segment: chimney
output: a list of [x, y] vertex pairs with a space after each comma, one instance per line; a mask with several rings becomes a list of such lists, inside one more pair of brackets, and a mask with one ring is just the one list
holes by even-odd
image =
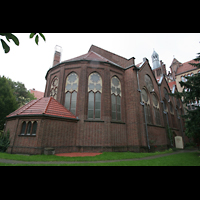
[[54, 56], [53, 65], [54, 66], [59, 63], [60, 63], [61, 57], [62, 47], [61, 47], [57, 45], [55, 47], [55, 52]]

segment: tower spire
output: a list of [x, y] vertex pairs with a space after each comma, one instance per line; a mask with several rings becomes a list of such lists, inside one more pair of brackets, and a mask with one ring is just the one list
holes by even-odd
[[152, 57], [151, 55], [153, 65], [153, 69], [157, 69], [156, 68], [160, 67], [159, 58], [158, 52], [157, 54], [155, 50], [153, 50], [153, 52]]

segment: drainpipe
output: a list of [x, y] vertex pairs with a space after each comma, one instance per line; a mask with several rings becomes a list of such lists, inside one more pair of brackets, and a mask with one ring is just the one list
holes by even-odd
[[146, 112], [144, 107], [145, 105], [142, 101], [142, 96], [139, 84], [139, 80], [138, 71], [140, 69], [135, 66], [136, 67], [132, 69], [135, 70], [136, 70], [137, 78], [138, 88], [138, 92], [140, 92], [140, 103], [143, 107], [145, 120], [145, 128], [147, 140], [147, 145], [150, 150], [150, 148], [148, 134], [147, 121], [146, 116]]

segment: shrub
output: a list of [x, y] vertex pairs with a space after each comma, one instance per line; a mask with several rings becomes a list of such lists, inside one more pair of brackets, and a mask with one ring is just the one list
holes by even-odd
[[10, 143], [9, 137], [10, 135], [9, 129], [6, 133], [3, 133], [3, 131], [0, 132], [0, 152], [5, 152], [7, 149]]

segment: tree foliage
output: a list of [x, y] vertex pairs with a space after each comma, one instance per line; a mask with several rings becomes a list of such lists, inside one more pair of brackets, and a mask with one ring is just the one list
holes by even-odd
[[10, 135], [10, 131], [9, 130], [5, 133], [2, 131], [0, 131], [0, 152], [6, 152], [7, 149], [10, 143], [10, 138], [9, 140]]
[[12, 89], [8, 82], [8, 80], [3, 76], [4, 77], [0, 77], [0, 130], [3, 130], [5, 121], [5, 117], [10, 113], [17, 109], [18, 107], [17, 101]]
[[[199, 102], [200, 98], [200, 73], [198, 73], [196, 74], [192, 75], [194, 76], [184, 77], [188, 80], [185, 82], [182, 81], [178, 83], [180, 83], [181, 87], [183, 87], [183, 91], [181, 92], [176, 92], [174, 96], [175, 96], [182, 99], [183, 103], [188, 104], [190, 104], [196, 102], [196, 101]], [[200, 106], [196, 105], [195, 104], [195, 109], [192, 110], [186, 109], [187, 111], [185, 115], [181, 117], [185, 118], [185, 124], [186, 132], [185, 132], [188, 137], [193, 138], [194, 138], [195, 142], [200, 143]], [[190, 63], [191, 65], [200, 69], [200, 63]], [[200, 53], [198, 53], [198, 57], [193, 60], [200, 62]]]
[[8, 79], [9, 84], [11, 87], [16, 98], [18, 106], [18, 108], [24, 105], [30, 101], [36, 99], [34, 96], [34, 94], [30, 93], [26, 88], [24, 84], [18, 81], [19, 82], [12, 81], [12, 80], [8, 78], [7, 81]]
[[32, 94], [28, 91], [23, 83], [19, 82], [12, 81], [12, 80], [3, 76], [2, 78], [0, 75], [0, 130], [3, 130], [6, 116], [20, 107], [25, 104], [34, 99], [36, 99], [34, 96], [34, 94]]
[[[20, 43], [19, 44], [19, 40], [14, 34], [10, 33], [0, 33], [0, 37], [1, 36], [5, 37], [4, 39], [0, 38], [1, 43], [5, 53], [7, 53], [11, 50], [10, 49], [9, 45], [5, 42], [5, 38], [6, 38], [9, 43], [11, 39], [18, 47]], [[32, 38], [35, 36], [35, 42], [38, 46], [39, 39], [39, 35], [44, 39], [42, 40], [46, 41], [45, 36], [41, 33], [30, 33], [29, 37]]]

